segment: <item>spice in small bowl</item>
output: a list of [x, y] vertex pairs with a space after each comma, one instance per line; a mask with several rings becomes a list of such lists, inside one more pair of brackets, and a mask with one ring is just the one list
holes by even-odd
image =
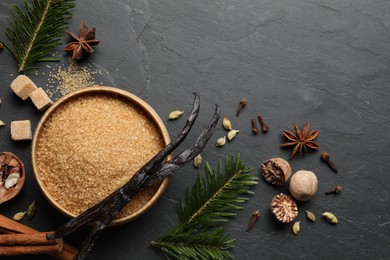
[[0, 204], [5, 202], [11, 199], [17, 195], [23, 187], [25, 180], [25, 168], [23, 162], [14, 154], [10, 152], [4, 152], [0, 154]]

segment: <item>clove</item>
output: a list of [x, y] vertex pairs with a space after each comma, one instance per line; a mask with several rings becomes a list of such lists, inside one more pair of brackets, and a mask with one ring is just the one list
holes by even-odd
[[255, 119], [253, 119], [251, 120], [252, 124], [252, 132], [255, 134], [257, 134], [260, 130], [258, 127]]
[[260, 114], [258, 117], [260, 123], [262, 127], [262, 131], [263, 133], [267, 133], [269, 131], [269, 127], [265, 122], [262, 116]]
[[342, 188], [343, 187], [339, 185], [338, 184], [335, 188], [324, 193], [327, 195], [332, 194], [337, 194], [341, 192]]
[[236, 117], [238, 117], [240, 113], [243, 108], [247, 103], [247, 99], [245, 98], [243, 98], [241, 99], [236, 112]]
[[252, 216], [249, 222], [245, 231], [249, 231], [252, 227], [253, 228], [257, 220], [260, 216], [261, 214], [259, 210], [257, 210], [253, 212], [252, 215]]
[[338, 170], [334, 163], [330, 160], [330, 156], [327, 152], [323, 152], [321, 155], [321, 159], [330, 167], [330, 169], [336, 173], [338, 173]]

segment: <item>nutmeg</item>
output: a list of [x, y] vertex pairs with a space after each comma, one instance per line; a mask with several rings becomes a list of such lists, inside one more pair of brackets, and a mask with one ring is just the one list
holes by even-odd
[[314, 197], [317, 191], [318, 185], [318, 181], [316, 175], [311, 171], [303, 170], [299, 170], [301, 171], [298, 171], [291, 177], [289, 189], [291, 194], [296, 200], [301, 201], [306, 201]]
[[292, 171], [290, 166], [288, 162], [285, 160], [281, 158], [271, 158], [273, 159], [266, 160], [261, 166], [261, 171], [266, 181], [267, 182], [273, 185], [281, 186], [288, 180], [290, 176]]
[[271, 202], [271, 209], [277, 220], [283, 223], [288, 223], [294, 220], [298, 215], [298, 210], [296, 202], [294, 201], [292, 197], [286, 194], [280, 193], [273, 198]]

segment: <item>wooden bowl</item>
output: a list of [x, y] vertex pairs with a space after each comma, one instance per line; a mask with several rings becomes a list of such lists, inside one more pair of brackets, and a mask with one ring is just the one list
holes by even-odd
[[[58, 100], [45, 112], [37, 126], [32, 143], [32, 164], [36, 180], [41, 190], [50, 203], [62, 213], [71, 218], [97, 203], [128, 181], [136, 171], [166, 145], [170, 142], [169, 134], [158, 114], [145, 102], [133, 94], [116, 88], [99, 86], [85, 88], [67, 95]], [[168, 177], [158, 187], [151, 187], [137, 193], [112, 224], [123, 224], [140, 216], [154, 205], [165, 189], [168, 183]]]
[[4, 186], [0, 187], [0, 204], [1, 204], [12, 199], [13, 198], [20, 192], [24, 185], [25, 181], [25, 168], [23, 162], [20, 160], [21, 159], [11, 152], [2, 152], [1, 154], [0, 152], [0, 157], [1, 165], [7, 165], [7, 167], [15, 167], [15, 166], [19, 168], [20, 169], [16, 171], [20, 173], [21, 174], [19, 178], [14, 186], [7, 189]]

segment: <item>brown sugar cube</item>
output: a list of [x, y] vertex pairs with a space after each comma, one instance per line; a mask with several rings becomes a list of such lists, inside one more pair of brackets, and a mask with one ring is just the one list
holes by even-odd
[[52, 100], [50, 98], [42, 88], [37, 88], [37, 89], [33, 91], [30, 95], [30, 97], [35, 106], [41, 111], [47, 108], [53, 104]]
[[11, 89], [16, 93], [14, 94], [18, 95], [21, 99], [26, 100], [33, 91], [37, 89], [37, 87], [31, 79], [24, 75], [19, 75], [11, 84]]
[[11, 124], [11, 138], [15, 141], [28, 140], [32, 140], [31, 122], [28, 120], [20, 120], [18, 121], [12, 121]]

